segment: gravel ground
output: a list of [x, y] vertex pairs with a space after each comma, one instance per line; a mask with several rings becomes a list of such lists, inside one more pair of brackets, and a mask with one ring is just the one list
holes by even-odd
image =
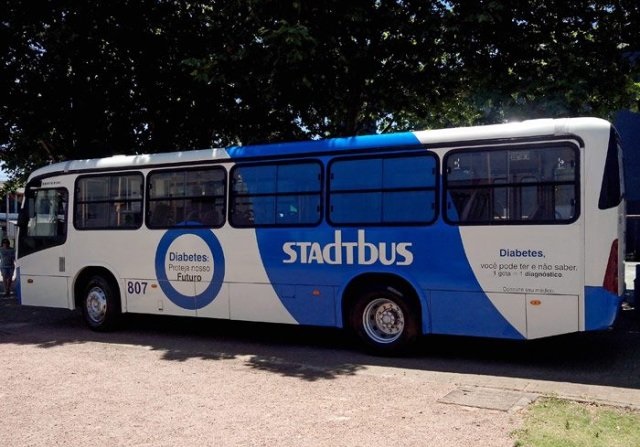
[[[113, 334], [95, 334], [83, 327], [77, 314], [68, 311], [18, 307], [11, 298], [0, 300], [0, 421], [0, 443], [3, 447], [44, 446], [354, 446], [388, 445], [395, 446], [513, 446], [512, 431], [521, 426], [521, 413], [482, 409], [437, 402], [457, 387], [453, 384], [436, 383], [401, 368], [368, 368], [366, 357], [354, 350], [354, 363], [332, 361], [334, 356], [350, 356], [349, 346], [336, 354], [336, 343], [324, 344], [320, 337], [340, 337], [332, 332], [310, 332], [279, 328], [263, 342], [260, 335], [265, 328], [225, 323], [219, 332], [205, 327], [201, 320], [159, 319], [136, 321], [136, 326]], [[306, 347], [304, 337], [314, 337], [313, 345]], [[301, 338], [292, 343], [287, 338]]]

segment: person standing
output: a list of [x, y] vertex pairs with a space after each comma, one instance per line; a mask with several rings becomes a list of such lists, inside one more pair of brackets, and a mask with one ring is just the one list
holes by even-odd
[[8, 297], [11, 293], [11, 284], [14, 271], [15, 257], [15, 250], [10, 247], [10, 242], [8, 239], [4, 238], [1, 243], [0, 252], [0, 271], [2, 275], [4, 287], [4, 295]]

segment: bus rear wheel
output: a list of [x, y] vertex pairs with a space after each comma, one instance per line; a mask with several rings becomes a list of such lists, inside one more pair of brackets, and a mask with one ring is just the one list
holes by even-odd
[[119, 295], [113, 287], [110, 282], [101, 276], [94, 276], [89, 279], [83, 293], [82, 304], [82, 311], [84, 319], [87, 324], [92, 330], [99, 331], [108, 331], [114, 329], [119, 319], [121, 313]]
[[418, 320], [416, 312], [401, 293], [392, 288], [377, 287], [360, 295], [355, 302], [350, 315], [350, 326], [366, 349], [374, 354], [385, 355], [396, 355], [405, 353], [418, 337]]

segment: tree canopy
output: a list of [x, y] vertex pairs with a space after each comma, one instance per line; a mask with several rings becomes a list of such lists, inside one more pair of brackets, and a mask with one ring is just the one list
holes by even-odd
[[254, 0], [197, 1], [185, 0], [118, 0], [93, 2], [1, 0], [0, 19], [3, 100], [0, 106], [0, 159], [16, 180], [40, 165], [63, 159], [190, 149], [215, 146], [330, 137], [399, 130], [500, 122], [512, 119], [588, 115], [610, 118], [619, 109], [637, 110], [639, 98], [640, 6], [637, 1], [526, 0], [500, 1], [376, 0], [293, 2]]

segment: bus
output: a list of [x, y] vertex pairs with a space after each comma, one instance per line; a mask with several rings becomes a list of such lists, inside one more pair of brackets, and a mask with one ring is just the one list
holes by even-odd
[[99, 332], [114, 329], [122, 313], [153, 314], [344, 328], [358, 337], [364, 347], [383, 355], [401, 352], [425, 334], [440, 334], [525, 340], [610, 327], [616, 319], [623, 295], [624, 209], [621, 150], [616, 131], [609, 122], [595, 118], [568, 118], [308, 141], [68, 161], [42, 167], [29, 176], [18, 224], [17, 261], [19, 302], [25, 305], [80, 309], [88, 327]]

